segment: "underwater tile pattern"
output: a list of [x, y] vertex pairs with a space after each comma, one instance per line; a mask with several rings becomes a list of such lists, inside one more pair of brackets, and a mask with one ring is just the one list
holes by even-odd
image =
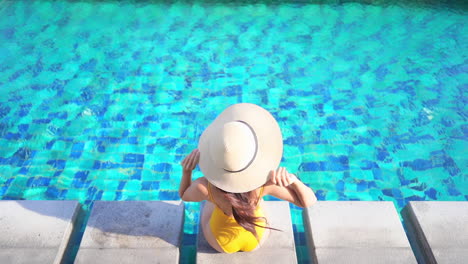
[[[192, 3], [155, 1], [0, 1], [0, 169], [0, 199], [77, 199], [89, 210], [94, 200], [176, 200], [181, 171], [179, 162], [194, 148], [203, 129], [225, 108], [233, 103], [248, 102], [261, 105], [273, 114], [282, 128], [285, 146], [282, 164], [313, 188], [320, 200], [390, 200], [400, 209], [410, 200], [468, 200], [467, 148], [468, 132], [467, 92], [468, 88], [467, 5], [419, 5], [417, 1], [409, 5], [377, 5], [354, 3], [311, 4], [291, 1], [279, 2], [250, 2], [202, 1]], [[187, 203], [183, 261], [192, 262], [198, 216], [198, 204]], [[308, 261], [300, 209], [291, 205], [299, 261]], [[201, 177], [198, 169], [194, 177]]]

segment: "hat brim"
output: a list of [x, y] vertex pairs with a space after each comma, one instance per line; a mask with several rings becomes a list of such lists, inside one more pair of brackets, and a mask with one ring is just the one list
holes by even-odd
[[[256, 105], [247, 103], [242, 103], [233, 105], [224, 110], [206, 129], [201, 135], [198, 146], [200, 153], [199, 167], [207, 179], [211, 183], [217, 187], [225, 191], [235, 193], [241, 193], [253, 190], [265, 184], [268, 180], [269, 171], [276, 169], [279, 165], [282, 157], [283, 149], [283, 144], [281, 131], [279, 126], [273, 116], [266, 110]], [[217, 133], [221, 133], [223, 126], [227, 123], [233, 121], [243, 121], [250, 125], [257, 137], [257, 154], [251, 164], [244, 171], [232, 173], [216, 166], [209, 154], [210, 141], [209, 139], [215, 137]]]

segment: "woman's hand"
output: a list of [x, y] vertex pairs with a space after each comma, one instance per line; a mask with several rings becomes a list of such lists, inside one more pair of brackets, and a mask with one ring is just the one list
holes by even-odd
[[184, 172], [190, 172], [194, 170], [199, 161], [200, 155], [200, 153], [198, 149], [194, 149], [181, 163]]
[[283, 187], [287, 187], [288, 186], [297, 180], [297, 177], [293, 174], [289, 173], [284, 167], [279, 167], [276, 171], [274, 170], [271, 171], [269, 181], [273, 184]]

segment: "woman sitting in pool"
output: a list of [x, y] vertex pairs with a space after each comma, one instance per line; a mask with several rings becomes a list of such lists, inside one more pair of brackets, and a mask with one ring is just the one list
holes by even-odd
[[[239, 251], [252, 251], [259, 247], [268, 236], [270, 228], [262, 208], [262, 196], [269, 195], [291, 202], [300, 207], [308, 207], [316, 202], [316, 198], [312, 190], [301, 182], [295, 175], [291, 174], [284, 168], [278, 168], [282, 155], [283, 147], [281, 131], [277, 123], [271, 114], [257, 105], [243, 103], [230, 106], [222, 112], [208, 128], [204, 131], [199, 140], [198, 149], [193, 150], [182, 162], [183, 174], [179, 190], [179, 194], [184, 201], [208, 201], [203, 208], [201, 226], [206, 239], [213, 248], [220, 252], [232, 253]], [[205, 176], [192, 182], [191, 178], [193, 169], [198, 165]]]

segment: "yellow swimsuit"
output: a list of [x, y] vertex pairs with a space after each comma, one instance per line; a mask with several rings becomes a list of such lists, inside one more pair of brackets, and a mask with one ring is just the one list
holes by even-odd
[[[253, 234], [245, 229], [237, 223], [233, 216], [228, 216], [216, 205], [211, 192], [211, 184], [208, 182], [208, 191], [211, 200], [215, 205], [210, 221], [210, 228], [216, 240], [222, 249], [227, 253], [233, 253], [239, 251], [252, 251], [258, 246], [259, 242]], [[260, 241], [263, 236], [265, 229], [257, 226], [255, 228]], [[255, 216], [260, 217], [265, 217], [264, 213], [258, 205], [255, 211]], [[255, 222], [260, 225], [265, 223], [262, 221]], [[259, 198], [263, 192], [263, 187], [262, 186]]]

